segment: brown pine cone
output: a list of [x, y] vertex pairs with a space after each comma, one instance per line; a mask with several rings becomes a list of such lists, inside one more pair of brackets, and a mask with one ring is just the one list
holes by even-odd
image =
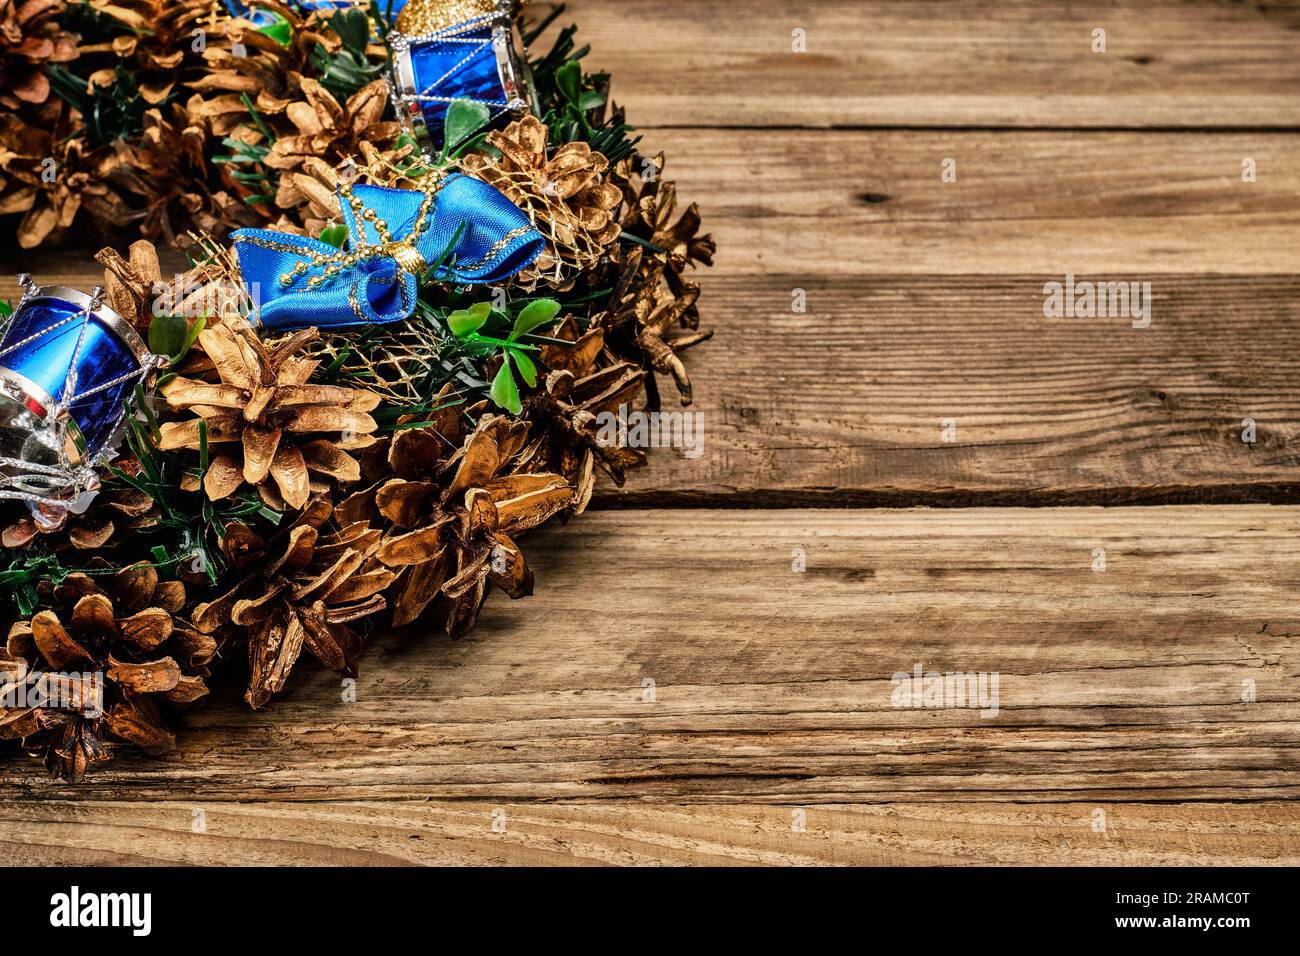
[[[699, 286], [689, 282], [681, 294], [675, 293], [665, 279], [665, 273], [671, 271], [663, 257], [650, 254], [639, 246], [623, 251], [618, 260], [619, 273], [608, 311], [593, 318], [592, 326], [604, 329], [607, 347], [617, 356], [673, 377], [683, 405], [691, 405], [693, 393], [689, 375], [676, 353], [712, 337], [712, 331], [697, 331], [698, 320], [689, 318], [699, 296]], [[657, 396], [650, 403], [657, 407]]]
[[216, 384], [177, 376], [160, 390], [172, 409], [188, 409], [200, 417], [161, 425], [162, 450], [200, 449], [200, 421], [207, 423], [207, 442], [215, 451], [202, 484], [210, 500], [224, 500], [246, 483], [255, 486], [266, 502], [279, 510], [304, 508], [313, 492], [328, 490], [327, 480], [354, 482], [360, 479], [359, 463], [346, 452], [370, 446], [377, 422], [369, 414], [379, 403], [379, 395], [350, 388], [308, 383], [319, 363], [300, 354], [316, 336], [316, 329], [303, 330], [269, 347], [242, 319], [219, 321], [199, 334], [200, 347], [215, 367], [219, 380]]
[[243, 630], [247, 644], [250, 677], [245, 699], [254, 710], [261, 707], [282, 690], [304, 646], [325, 666], [345, 674], [354, 675], [361, 639], [347, 624], [376, 614], [387, 606], [383, 594], [396, 576], [374, 558], [382, 536], [365, 522], [353, 522], [330, 534], [321, 531], [332, 512], [328, 501], [316, 498], [297, 522], [268, 542], [240, 523], [228, 524], [221, 548], [241, 579], [225, 595], [194, 608], [194, 624], [202, 633], [215, 634], [229, 622]]
[[[160, 581], [157, 570], [140, 564], [106, 576], [70, 575], [52, 591], [55, 610], [45, 610], [11, 628], [0, 672], [9, 672], [9, 701], [18, 682], [25, 682], [28, 701], [35, 685], [59, 696], [36, 705], [5, 710], [0, 718], [0, 738], [21, 738], [26, 750], [42, 755], [51, 773], [70, 780], [80, 780], [90, 766], [112, 757], [108, 740], [125, 741], [153, 754], [172, 749], [175, 739], [162, 723], [158, 704], [188, 704], [208, 694], [204, 678], [216, 650], [215, 640], [174, 619], [185, 606], [185, 587], [180, 581]], [[38, 681], [32, 676], [37, 670], [44, 674]]]
[[[515, 467], [528, 439], [527, 422], [486, 414], [462, 447], [436, 467], [438, 481], [396, 478], [377, 489], [377, 509], [392, 525], [376, 555], [387, 567], [408, 572], [402, 588], [395, 593], [394, 623], [406, 623], [417, 618], [439, 593], [452, 600], [446, 631], [455, 639], [470, 631], [492, 583], [515, 599], [532, 593], [533, 577], [513, 537], [542, 524], [571, 504], [575, 491], [561, 475], [521, 473]], [[408, 430], [424, 434], [417, 439], [430, 448], [443, 439], [431, 428]]]
[[[83, 125], [80, 114], [69, 107], [60, 106], [50, 124], [52, 133], [47, 151], [33, 166], [21, 162], [8, 170], [33, 191], [29, 201], [24, 201], [26, 212], [17, 229], [18, 245], [25, 250], [56, 243], [71, 229], [83, 211], [97, 236], [106, 236], [128, 225], [134, 212], [111, 180], [117, 163], [112, 145], [91, 149], [76, 133]], [[48, 169], [56, 173], [53, 177], [43, 175]], [[45, 166], [45, 159], [52, 160], [53, 166]]]
[[[0, 542], [6, 549], [23, 550], [40, 545], [57, 552], [68, 548], [87, 551], [94, 551], [113, 547], [124, 534], [156, 525], [160, 512], [154, 500], [146, 493], [129, 486], [101, 491], [85, 513], [80, 515], [40, 506], [40, 518], [25, 509], [0, 532]], [[138, 462], [124, 460], [117, 463], [126, 471], [139, 471]]]
[[333, 219], [341, 215], [335, 190], [338, 184], [337, 166], [348, 158], [359, 160], [375, 142], [389, 142], [401, 131], [398, 123], [381, 121], [390, 101], [386, 80], [378, 80], [362, 88], [341, 104], [316, 80], [304, 77], [301, 81], [301, 98], [286, 106], [285, 116], [292, 125], [291, 132], [278, 138], [265, 159], [265, 165], [281, 173], [275, 204], [292, 218], [300, 221]]
[[24, 104], [44, 104], [51, 94], [51, 87], [44, 70], [46, 64], [70, 62], [78, 57], [77, 38], [61, 28], [59, 20], [67, 8], [63, 0], [0, 0], [0, 104], [14, 111]]
[[573, 346], [546, 345], [539, 356], [551, 370], [540, 389], [530, 396], [525, 413], [529, 420], [537, 422], [548, 439], [548, 465], [577, 489], [571, 512], [578, 515], [586, 508], [594, 488], [596, 462], [620, 487], [625, 483], [627, 470], [645, 465], [645, 452], [601, 443], [599, 416], [603, 413], [617, 414], [620, 406], [634, 404], [645, 383], [646, 373], [638, 364], [622, 361], [602, 365], [609, 360], [603, 353], [605, 332], [597, 326], [579, 337], [576, 322], [568, 316], [551, 336], [575, 342]]
[[182, 248], [189, 244], [187, 233], [198, 216], [214, 207], [215, 201], [207, 186], [208, 166], [205, 156], [206, 134], [201, 126], [190, 124], [185, 110], [177, 104], [150, 109], [144, 114], [142, 135], [115, 144], [110, 179], [117, 190], [128, 195], [142, 236], [151, 241], [165, 240], [172, 247]]
[[649, 176], [637, 172], [633, 158], [629, 157], [617, 166], [612, 178], [623, 190], [627, 206], [622, 228], [663, 250], [662, 254], [671, 270], [680, 275], [688, 267], [697, 264], [712, 266], [717, 246], [711, 234], [698, 234], [702, 224], [698, 204], [692, 204], [674, 221], [677, 207], [676, 184], [662, 179], [666, 156], [662, 152], [641, 167]]

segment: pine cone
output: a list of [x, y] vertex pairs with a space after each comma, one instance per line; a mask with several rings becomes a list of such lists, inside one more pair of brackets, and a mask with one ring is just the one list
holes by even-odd
[[50, 95], [51, 87], [44, 70], [45, 64], [70, 62], [78, 57], [76, 36], [61, 29], [59, 19], [67, 9], [63, 0], [0, 0], [0, 104], [14, 111], [24, 104], [44, 104]]
[[[560, 475], [518, 473], [511, 469], [528, 439], [527, 422], [486, 414], [461, 448], [437, 468], [445, 487], [430, 481], [393, 480], [382, 486], [376, 496], [377, 507], [393, 526], [377, 553], [379, 560], [392, 569], [414, 569], [395, 599], [397, 621], [405, 623], [416, 618], [440, 592], [452, 601], [446, 629], [454, 639], [470, 631], [492, 583], [515, 599], [532, 593], [533, 576], [512, 537], [540, 525], [570, 505], [575, 490]], [[436, 434], [425, 434], [422, 440], [427, 448], [437, 441]]]
[[27, 213], [36, 202], [41, 183], [42, 161], [50, 155], [51, 141], [49, 132], [27, 123], [13, 113], [0, 114], [0, 215]]
[[[156, 525], [160, 512], [153, 499], [147, 494], [135, 488], [125, 487], [102, 491], [84, 514], [78, 515], [42, 506], [38, 509], [39, 517], [27, 511], [6, 526], [0, 536], [4, 548], [22, 550], [42, 545], [55, 552], [71, 549], [90, 551], [111, 548], [127, 533]], [[140, 470], [137, 462], [124, 460], [116, 464], [129, 472]]]
[[212, 0], [92, 0], [92, 5], [100, 17], [120, 25], [126, 32], [115, 30], [111, 41], [79, 47], [82, 57], [93, 57], [95, 62], [109, 64], [90, 74], [90, 84], [113, 85], [120, 65], [129, 72], [138, 86], [140, 96], [149, 106], [161, 106], [175, 90], [179, 75], [198, 63], [199, 59], [193, 43], [195, 29], [210, 30], [213, 26]]
[[301, 80], [302, 99], [288, 104], [284, 114], [293, 126], [293, 134], [279, 137], [264, 160], [265, 165], [281, 173], [276, 205], [302, 221], [310, 217], [327, 220], [341, 216], [335, 191], [338, 183], [336, 168], [347, 158], [359, 159], [364, 153], [364, 145], [392, 140], [401, 131], [398, 123], [381, 121], [389, 103], [387, 81], [379, 80], [362, 88], [342, 105], [317, 80], [306, 78]]
[[442, 490], [437, 477], [463, 438], [461, 409], [451, 401], [452, 386], [448, 385], [431, 403], [437, 411], [398, 422], [405, 425], [428, 422], [420, 427], [403, 427], [388, 442], [382, 483], [353, 495], [338, 506], [343, 520], [388, 521], [388, 531], [379, 555], [386, 565], [400, 572], [391, 590], [392, 624], [400, 627], [415, 621], [435, 599], [446, 577], [448, 552], [442, 544], [442, 527], [453, 519], [437, 506]]
[[195, 220], [214, 207], [214, 200], [207, 186], [208, 166], [205, 158], [206, 134], [203, 127], [189, 124], [186, 111], [178, 105], [168, 107], [148, 110], [143, 119], [143, 130], [139, 138], [116, 142], [109, 177], [116, 189], [135, 197], [133, 218], [139, 219], [139, 231], [146, 240], [164, 240], [173, 247], [187, 246], [186, 233]]
[[[688, 373], [676, 353], [712, 337], [712, 331], [698, 331], [689, 316], [699, 296], [699, 287], [691, 282], [681, 294], [674, 293], [664, 276], [669, 270], [665, 257], [649, 254], [639, 246], [623, 251], [617, 261], [619, 272], [608, 310], [594, 317], [591, 326], [604, 329], [606, 344], [616, 356], [673, 377], [683, 405], [692, 404], [692, 388]], [[651, 407], [658, 407], [657, 391], [651, 397]], [[652, 378], [646, 381], [648, 387], [654, 383]]]
[[49, 772], [71, 780], [79, 780], [90, 766], [112, 757], [104, 740], [114, 737], [154, 754], [173, 748], [175, 739], [162, 723], [158, 703], [188, 704], [208, 694], [204, 677], [216, 650], [216, 641], [173, 619], [185, 606], [185, 586], [179, 581], [161, 581], [155, 568], [138, 564], [105, 578], [73, 573], [52, 591], [56, 610], [42, 610], [29, 621], [15, 623], [8, 636], [6, 663], [0, 662], [0, 671], [9, 671], [11, 683], [24, 679], [31, 688], [33, 670], [48, 671], [40, 686], [60, 692], [57, 701], [5, 711], [0, 723], [0, 738], [20, 738], [28, 751], [43, 754]]
[[622, 191], [604, 178], [609, 166], [605, 156], [581, 142], [564, 143], [548, 157], [548, 128], [537, 118], [530, 115], [488, 135], [487, 142], [502, 153], [500, 159], [483, 152], [470, 153], [460, 163], [465, 172], [499, 189], [528, 214], [535, 227], [548, 238], [548, 248], [537, 262], [518, 277], [521, 282], [541, 280], [558, 285], [572, 280], [577, 274], [593, 267], [620, 235], [621, 227], [616, 215], [622, 200]]
[[679, 274], [697, 263], [712, 267], [716, 244], [710, 234], [700, 235], [701, 219], [698, 204], [693, 203], [673, 222], [677, 207], [676, 184], [662, 179], [666, 160], [662, 151], [643, 170], [648, 171], [653, 167], [653, 176], [639, 175], [631, 157], [619, 164], [612, 179], [622, 187], [628, 205], [623, 224], [624, 229], [647, 240], [653, 245], [663, 250], [670, 268]]
[[41, 175], [43, 168], [38, 164], [28, 182], [36, 191], [26, 214], [19, 225], [17, 234], [20, 247], [26, 250], [57, 241], [71, 228], [79, 213], [85, 211], [97, 233], [103, 236], [128, 225], [133, 211], [110, 180], [116, 163], [112, 146], [90, 149], [75, 132], [83, 127], [80, 114], [70, 108], [63, 108], [51, 126], [53, 131], [47, 155], [57, 173], [51, 182]]
[[604, 342], [604, 330], [595, 327], [579, 337], [573, 317], [566, 317], [552, 336], [575, 342], [573, 346], [544, 345], [540, 357], [551, 370], [542, 387], [530, 397], [525, 415], [543, 426], [541, 430], [548, 438], [548, 463], [577, 490], [571, 510], [575, 515], [584, 511], [594, 489], [594, 463], [598, 463], [620, 488], [625, 483], [627, 470], [645, 465], [646, 457], [643, 451], [603, 444], [598, 416], [604, 413], [616, 414], [621, 406], [635, 403], [647, 376], [639, 364], [621, 361], [600, 368]]
[[253, 709], [259, 708], [282, 690], [304, 646], [327, 668], [354, 675], [361, 639], [347, 624], [375, 614], [387, 607], [383, 594], [396, 575], [373, 558], [380, 544], [380, 532], [364, 522], [350, 523], [330, 535], [320, 531], [332, 513], [327, 500], [317, 498], [298, 521], [269, 543], [238, 522], [228, 525], [222, 544], [223, 552], [242, 578], [227, 594], [194, 609], [194, 625], [203, 633], [217, 633], [229, 621], [246, 632], [250, 677], [245, 699]]
[[[301, 15], [289, 5], [272, 0], [258, 0], [257, 6], [283, 16], [292, 29], [288, 46], [261, 32], [250, 22], [244, 19], [222, 20], [209, 29], [209, 41], [203, 53], [207, 66], [203, 76], [186, 86], [200, 93], [187, 103], [194, 115], [211, 123], [214, 136], [225, 136], [249, 122], [248, 112], [239, 94], [246, 94], [253, 100], [260, 115], [274, 125], [281, 124], [286, 107], [299, 96], [301, 75], [310, 72], [311, 55], [318, 46], [330, 54], [339, 50], [342, 41], [330, 30], [309, 28], [309, 16]], [[217, 95], [204, 100], [209, 92]]]
[[114, 311], [125, 319], [147, 340], [150, 326], [155, 317], [165, 315], [180, 316], [192, 320], [214, 316], [238, 316], [246, 294], [241, 284], [229, 274], [221, 258], [231, 256], [229, 250], [200, 249], [198, 256], [204, 262], [164, 283], [160, 258], [154, 244], [147, 240], [138, 240], [130, 245], [127, 258], [112, 248], [101, 249], [94, 257], [104, 268], [104, 300]]
[[638, 173], [631, 157], [618, 164], [611, 179], [623, 190], [627, 209], [623, 223], [624, 231], [644, 240], [663, 252], [646, 253], [647, 257], [664, 263], [663, 276], [673, 294], [679, 298], [692, 298], [684, 314], [691, 329], [698, 329], [699, 313], [694, 300], [699, 290], [698, 284], [685, 279], [685, 270], [697, 265], [712, 266], [717, 245], [710, 234], [700, 235], [701, 221], [698, 204], [691, 204], [674, 223], [677, 204], [675, 183], [662, 180], [666, 156], [661, 152], [646, 166], [640, 167], [643, 172], [653, 172], [648, 176]]
[[200, 420], [206, 423], [208, 444], [218, 449], [203, 480], [204, 491], [214, 501], [232, 496], [245, 482], [256, 487], [266, 502], [277, 509], [305, 507], [313, 491], [326, 491], [325, 479], [351, 483], [360, 479], [359, 463], [346, 452], [372, 445], [376, 423], [369, 414], [380, 402], [376, 394], [344, 387], [308, 384], [319, 363], [299, 354], [316, 336], [315, 328], [293, 334], [270, 349], [244, 321], [237, 319], [219, 322], [201, 333], [198, 342], [219, 375], [219, 384], [177, 377], [160, 389], [171, 408], [193, 410], [200, 418], [162, 424], [162, 450], [200, 449]]
[[[271, 0], [257, 5], [283, 16], [292, 29], [287, 47], [256, 30], [247, 20], [222, 20], [204, 54], [208, 69], [189, 88], [197, 91], [186, 104], [191, 123], [204, 126], [213, 139], [229, 138], [267, 154], [255, 167], [222, 165], [223, 190], [213, 196], [210, 222], [205, 219], [201, 227], [214, 233], [251, 225], [262, 225], [283, 231], [314, 235], [340, 214], [334, 194], [338, 166], [350, 156], [359, 160], [373, 140], [386, 143], [399, 133], [399, 124], [380, 122], [389, 100], [383, 79], [363, 87], [343, 105], [317, 81], [303, 75], [319, 71], [312, 58], [330, 58], [341, 52], [342, 40], [320, 15], [300, 13], [287, 5]], [[268, 173], [267, 178], [252, 183], [235, 178], [235, 171]], [[251, 205], [244, 200], [270, 193], [275, 194], [275, 201], [260, 200]], [[252, 100], [260, 122], [253, 121], [244, 98]]]
[[140, 240], [131, 244], [128, 251], [129, 259], [123, 257], [114, 248], [103, 248], [94, 258], [105, 267], [104, 297], [105, 303], [146, 337], [154, 312], [154, 304], [161, 290], [163, 280], [161, 265], [154, 243], [146, 240]]

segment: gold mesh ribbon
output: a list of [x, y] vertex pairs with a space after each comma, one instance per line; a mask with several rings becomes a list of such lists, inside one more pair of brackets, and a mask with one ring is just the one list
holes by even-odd
[[497, 8], [496, 0], [410, 0], [399, 15], [396, 24], [399, 32], [409, 35], [421, 35], [434, 32], [479, 17], [494, 13]]

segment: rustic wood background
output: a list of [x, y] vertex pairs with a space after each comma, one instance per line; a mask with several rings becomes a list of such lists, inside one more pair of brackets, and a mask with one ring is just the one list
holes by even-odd
[[[9, 750], [0, 759], [0, 836], [12, 861], [94, 863], [1300, 863], [1300, 509], [1284, 506], [1300, 498], [1300, 6], [1293, 2], [788, 2], [572, 0], [568, 10], [653, 150], [665, 148], [682, 196], [699, 201], [721, 248], [702, 303], [718, 338], [689, 357], [707, 442], [698, 461], [665, 450], [622, 491], [604, 487], [587, 517], [529, 538], [539, 593], [524, 603], [492, 599], [475, 634], [458, 645], [416, 630], [377, 638], [364, 661], [356, 703], [341, 705], [335, 676], [308, 670], [280, 703], [252, 715], [229, 693], [190, 716], [170, 760], [124, 759], [79, 788], [53, 784]], [[1153, 324], [1140, 332], [1121, 319], [1043, 320], [1042, 283], [1065, 275], [1152, 282]], [[890, 675], [919, 663], [927, 669], [1000, 672], [1000, 712], [892, 709]], [[93, 285], [84, 257], [42, 256], [6, 267]], [[1091, 52], [1093, 28], [1107, 30], [1108, 52]], [[957, 160], [957, 182], [940, 181], [943, 159]], [[1257, 442], [1242, 443], [1242, 419], [1257, 421]], [[1242, 159], [1256, 160], [1258, 182], [1242, 182]], [[807, 53], [791, 52], [793, 30], [806, 30]], [[806, 291], [807, 313], [792, 312], [794, 289]], [[942, 441], [941, 420], [956, 420], [956, 441]]]

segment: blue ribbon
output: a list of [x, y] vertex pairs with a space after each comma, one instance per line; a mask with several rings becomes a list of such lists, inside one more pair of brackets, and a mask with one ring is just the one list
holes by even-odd
[[[231, 236], [244, 281], [258, 310], [253, 319], [272, 330], [291, 330], [309, 327], [331, 328], [392, 323], [409, 317], [415, 310], [419, 280], [430, 266], [437, 265], [432, 276], [437, 281], [460, 284], [494, 284], [504, 281], [535, 261], [546, 243], [523, 212], [495, 187], [461, 174], [447, 176], [417, 235], [417, 220], [426, 197], [422, 192], [367, 185], [353, 185], [351, 193], [364, 210], [374, 210], [373, 221], [364, 214], [359, 220], [341, 188], [340, 203], [349, 235], [348, 253], [320, 240], [262, 229], [241, 229]], [[386, 222], [393, 244], [385, 244], [374, 221]], [[339, 261], [346, 253], [357, 258], [351, 265]]]

